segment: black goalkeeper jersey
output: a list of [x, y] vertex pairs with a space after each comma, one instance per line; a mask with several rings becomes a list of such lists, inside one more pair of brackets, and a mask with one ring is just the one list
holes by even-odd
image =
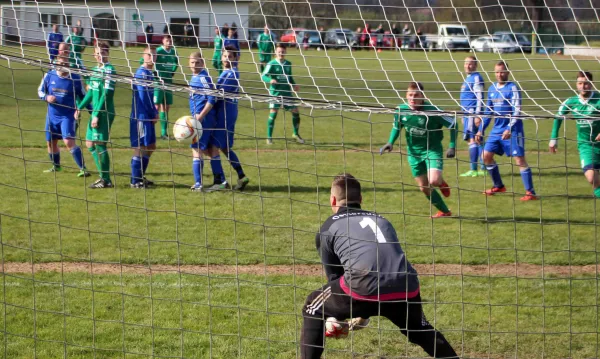
[[390, 222], [378, 214], [364, 210], [358, 207], [342, 207], [338, 212], [327, 219], [316, 237], [316, 245], [329, 281], [340, 280], [342, 289], [347, 293], [358, 299], [371, 300], [388, 300], [412, 298], [419, 294], [419, 283], [416, 270], [411, 265], [401, 247], [395, 230]]

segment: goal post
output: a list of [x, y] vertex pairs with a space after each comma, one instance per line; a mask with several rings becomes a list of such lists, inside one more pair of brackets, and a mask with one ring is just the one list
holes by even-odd
[[[598, 357], [598, 214], [592, 178], [597, 175], [597, 85], [581, 80], [581, 71], [600, 77], [598, 5], [587, 1], [408, 0], [302, 1], [90, 1], [25, 1], [5, 3], [1, 6], [0, 93], [0, 253], [2, 257], [0, 357], [56, 357], [301, 358], [301, 338], [306, 298], [328, 281], [314, 238], [332, 212], [331, 184], [336, 174], [351, 173], [362, 183], [362, 209], [378, 213], [390, 222], [405, 254], [418, 273], [423, 310], [428, 322], [443, 334], [460, 357], [571, 358]], [[326, 340], [324, 357], [421, 357], [426, 354], [386, 318], [373, 316], [367, 327], [341, 340]], [[57, 74], [50, 82], [81, 75], [86, 92], [101, 86], [114, 87], [113, 104], [83, 113], [65, 142], [61, 126], [46, 123], [51, 108], [42, 80], [49, 71]], [[171, 137], [176, 119], [190, 115], [190, 97], [212, 96], [224, 119], [237, 110], [235, 127], [213, 128], [232, 135], [233, 144], [199, 155]], [[79, 65], [68, 68], [51, 62], [47, 43], [55, 24], [64, 37], [82, 35]], [[156, 149], [139, 147], [144, 117], [131, 99], [151, 87], [146, 96], [165, 96], [155, 115]], [[221, 75], [224, 50], [215, 55], [216, 30], [234, 29], [224, 44], [239, 45], [239, 58], [224, 59], [237, 64], [239, 84]], [[190, 55], [199, 51], [215, 89], [199, 89], [190, 67]], [[94, 114], [112, 117], [108, 142], [89, 140]], [[162, 56], [177, 56], [177, 66], [152, 63], [143, 52], [161, 46], [165, 34], [176, 50], [162, 49]], [[93, 42], [109, 42], [110, 73], [96, 67]], [[383, 246], [390, 237], [373, 220], [360, 223]], [[291, 73], [269, 72], [278, 51], [291, 63]], [[481, 98], [473, 91], [473, 113], [461, 106], [461, 94], [481, 85]], [[274, 47], [266, 53], [257, 46], [266, 27]], [[510, 112], [484, 114], [509, 96]], [[491, 120], [478, 146], [476, 119]], [[488, 145], [504, 134], [501, 122], [516, 140]], [[410, 102], [422, 93], [431, 107]], [[493, 160], [481, 161], [484, 152], [495, 153]], [[567, 99], [576, 112], [560, 109]], [[107, 188], [90, 188], [100, 178]], [[280, 80], [291, 86], [276, 92]], [[348, 271], [362, 264], [342, 263]], [[455, 154], [447, 152], [455, 135]], [[446, 218], [434, 218], [438, 212], [452, 214]], [[590, 142], [581, 138], [589, 128]], [[559, 147], [549, 148], [553, 136]], [[56, 91], [73, 93], [69, 86]]]

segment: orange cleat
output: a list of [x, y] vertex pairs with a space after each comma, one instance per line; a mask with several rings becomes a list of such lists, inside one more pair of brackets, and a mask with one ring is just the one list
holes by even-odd
[[449, 186], [448, 185], [445, 181], [443, 181], [440, 187], [440, 189], [444, 197], [448, 197], [451, 195], [451, 191]]
[[438, 211], [435, 215], [431, 216], [431, 218], [435, 218], [450, 217], [452, 216], [452, 212], [451, 211], [447, 212]]
[[491, 189], [487, 190], [484, 192], [482, 193], [488, 196], [491, 196], [496, 194], [497, 193], [502, 193], [506, 192], [506, 190], [505, 186], [501, 187], [492, 187]]
[[527, 191], [525, 196], [521, 197], [520, 200], [523, 201], [528, 201], [537, 200], [538, 198], [534, 193]]

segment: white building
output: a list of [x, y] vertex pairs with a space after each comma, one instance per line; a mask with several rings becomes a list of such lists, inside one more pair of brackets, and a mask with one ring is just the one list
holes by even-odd
[[153, 24], [154, 32], [153, 42], [158, 43], [167, 25], [176, 42], [182, 39], [184, 24], [188, 21], [194, 25], [195, 34], [201, 44], [213, 41], [215, 24], [222, 25], [235, 23], [238, 27], [238, 37], [241, 43], [246, 39], [250, 0], [181, 0], [177, 1], [161, 0], [141, 0], [137, 1], [115, 0], [109, 1], [87, 0], [87, 6], [70, 3], [65, 5], [62, 1], [56, 5], [47, 5], [48, 1], [23, 1], [19, 2], [1, 1], [2, 5], [0, 10], [3, 43], [7, 35], [16, 36], [24, 43], [43, 43], [52, 29], [52, 24], [60, 24], [62, 34], [68, 34], [71, 28], [80, 22], [85, 39], [94, 38], [93, 30], [98, 39], [108, 40], [116, 44], [133, 44], [137, 42], [146, 43], [145, 29], [149, 24]]

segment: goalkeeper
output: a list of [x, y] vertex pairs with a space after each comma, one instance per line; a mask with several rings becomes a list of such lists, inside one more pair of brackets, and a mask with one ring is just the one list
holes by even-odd
[[592, 185], [595, 197], [600, 199], [600, 176], [598, 170], [600, 170], [600, 94], [592, 89], [593, 75], [589, 72], [579, 71], [577, 75], [577, 96], [570, 97], [561, 105], [557, 113], [557, 117], [554, 121], [549, 147], [551, 153], [556, 153], [558, 145], [557, 143], [558, 133], [563, 121], [562, 117], [571, 114], [576, 121], [577, 135], [577, 143], [582, 169], [587, 180]]
[[324, 322], [329, 316], [342, 320], [353, 318], [350, 322], [354, 331], [367, 324], [366, 319], [372, 316], [384, 316], [394, 323], [411, 342], [420, 346], [432, 357], [449, 359], [458, 358], [456, 353], [446, 339], [427, 321], [422, 309], [418, 276], [399, 244], [395, 229], [387, 219], [371, 211], [361, 209], [362, 196], [360, 182], [349, 174], [342, 174], [335, 177], [331, 187], [330, 204], [334, 214], [325, 221], [316, 237], [316, 245], [328, 280], [327, 284], [309, 295], [302, 310], [303, 320], [301, 339], [301, 357], [305, 359], [320, 358], [324, 348]]
[[420, 189], [439, 211], [431, 218], [447, 217], [452, 216], [451, 212], [440, 195], [433, 187], [439, 187], [445, 197], [450, 197], [450, 189], [442, 177], [443, 163], [443, 127], [450, 128], [450, 147], [446, 153], [446, 158], [454, 158], [455, 154], [456, 129], [454, 119], [446, 116], [433, 114], [427, 115], [414, 113], [414, 111], [440, 112], [439, 108], [426, 101], [423, 92], [423, 85], [418, 82], [410, 82], [406, 96], [408, 105], [404, 104], [399, 106], [394, 117], [394, 124], [387, 144], [380, 149], [380, 154], [392, 151], [394, 142], [398, 139], [401, 128], [405, 127], [408, 155], [408, 161], [413, 175]]

